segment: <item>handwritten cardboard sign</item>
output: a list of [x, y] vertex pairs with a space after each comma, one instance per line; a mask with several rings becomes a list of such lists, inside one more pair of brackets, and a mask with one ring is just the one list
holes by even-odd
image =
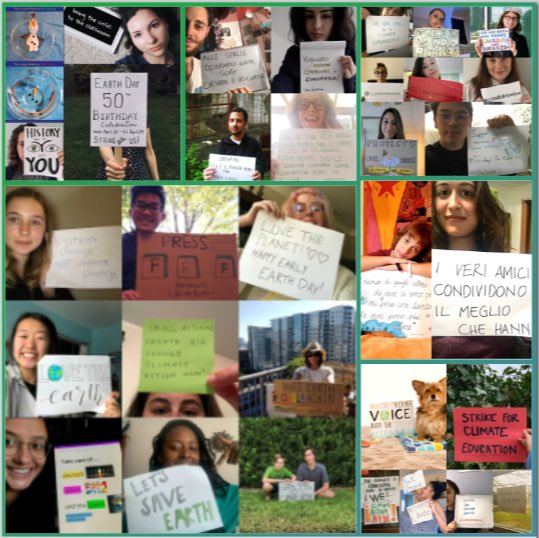
[[517, 81], [511, 83], [498, 85], [481, 89], [481, 95], [485, 103], [490, 103], [517, 104], [521, 102], [522, 94], [521, 82]]
[[237, 247], [235, 234], [192, 234], [154, 233], [148, 238], [137, 237], [137, 258], [136, 289], [144, 299], [221, 300], [235, 300], [238, 296]]
[[498, 28], [500, 29], [480, 30], [478, 32], [481, 43], [481, 52], [506, 51], [510, 50], [510, 41], [509, 30], [506, 28]]
[[157, 471], [143, 474], [124, 479], [125, 504], [129, 533], [166, 534], [195, 534], [223, 527], [222, 521], [213, 490], [206, 472], [199, 465], [177, 465]]
[[274, 179], [281, 180], [356, 180], [356, 131], [352, 129], [288, 129], [281, 132], [274, 157], [278, 163]]
[[297, 299], [332, 299], [344, 237], [342, 233], [290, 218], [278, 219], [262, 211], [258, 214], [240, 260], [241, 281]]
[[146, 147], [147, 115], [147, 73], [129, 73], [117, 72], [115, 73], [91, 73], [91, 105], [90, 146], [121, 147]]
[[256, 157], [247, 157], [228, 155], [223, 155], [210, 153], [209, 158], [209, 167], [215, 168], [216, 171], [213, 180], [222, 181], [252, 181], [252, 175], [255, 170], [256, 164]]
[[404, 83], [377, 83], [361, 82], [362, 96], [366, 102], [402, 102], [404, 93]]
[[378, 438], [393, 437], [400, 434], [408, 434], [415, 431], [415, 414], [412, 400], [399, 401], [369, 404], [370, 427], [373, 435]]
[[344, 386], [340, 384], [282, 380], [274, 380], [274, 386], [275, 398], [274, 405], [275, 409], [282, 411], [295, 413], [301, 416], [343, 416], [343, 404]]
[[372, 332], [379, 331], [385, 331], [401, 338], [409, 338], [430, 337], [432, 333], [431, 279], [425, 277], [410, 275], [406, 272], [393, 272], [377, 269], [361, 273], [361, 293], [362, 297], [361, 322], [362, 331]]
[[301, 92], [344, 93], [343, 75], [339, 58], [345, 54], [346, 41], [309, 41], [300, 43], [300, 62]]
[[59, 230], [54, 231], [52, 235], [52, 262], [46, 277], [46, 287], [61, 287], [87, 289], [108, 289], [121, 287], [121, 231], [119, 226]]
[[201, 63], [203, 86], [203, 93], [221, 93], [243, 87], [247, 87], [254, 91], [269, 90], [269, 83], [266, 71], [265, 63], [258, 45], [249, 45], [243, 47], [239, 47], [202, 53], [200, 58]]
[[61, 179], [63, 175], [63, 169], [60, 163], [58, 153], [63, 147], [63, 124], [48, 124], [32, 127], [24, 126], [24, 150], [23, 173], [28, 176], [48, 176]]
[[87, 533], [95, 533], [114, 534], [122, 532], [122, 509], [123, 505], [121, 452], [119, 442], [105, 442], [103, 443], [81, 444], [69, 446], [58, 446], [54, 448], [55, 469], [59, 527], [60, 533], [70, 534]]
[[65, 7], [64, 12], [64, 28], [67, 33], [85, 42], [102, 49], [112, 54], [115, 52], [123, 35], [123, 30], [121, 22], [121, 16], [112, 10], [104, 7]]
[[165, 392], [203, 394], [209, 394], [213, 391], [206, 384], [207, 377], [213, 371], [215, 363], [215, 349], [214, 338], [215, 328], [214, 320], [144, 320], [139, 392]]
[[490, 529], [494, 526], [493, 517], [493, 499], [492, 495], [459, 495], [457, 494], [455, 498], [455, 520], [459, 527], [470, 528], [486, 528]]
[[461, 83], [447, 80], [440, 80], [431, 78], [411, 76], [409, 80], [408, 89], [408, 96], [414, 98], [429, 102], [463, 102], [463, 86]]
[[374, 16], [370, 15], [365, 21], [367, 49], [368, 54], [387, 51], [402, 47], [407, 46], [409, 41], [409, 28], [410, 18], [398, 16]]
[[527, 486], [524, 484], [504, 487], [498, 487], [495, 492], [497, 511], [502, 512], [523, 513], [527, 513]]
[[47, 355], [38, 362], [37, 394], [36, 399], [36, 416], [53, 416], [72, 413], [93, 412], [104, 413], [104, 403], [111, 391], [111, 377], [110, 360], [109, 356], [63, 355]]
[[526, 427], [526, 408], [455, 408], [453, 412], [454, 436], [454, 461], [491, 462], [525, 462], [527, 457], [526, 448], [518, 441], [522, 436], [522, 432]]
[[422, 470], [417, 471], [409, 474], [402, 477], [402, 489], [405, 494], [410, 493], [415, 490], [425, 487], [425, 478], [424, 474]]
[[[532, 303], [531, 254], [489, 253], [465, 251], [433, 250], [433, 281], [432, 285], [434, 313], [433, 326], [433, 336], [532, 336]], [[502, 151], [501, 146], [497, 151]]]
[[314, 501], [315, 498], [314, 493], [314, 482], [311, 481], [307, 482], [291, 481], [293, 482], [282, 482], [278, 484], [278, 501]]
[[415, 28], [413, 36], [413, 58], [422, 57], [422, 58], [429, 57], [438, 58], [457, 57], [460, 55], [459, 44], [459, 30], [431, 28]]
[[417, 140], [381, 139], [371, 139], [366, 141], [364, 146], [365, 150], [364, 162], [365, 170], [365, 175], [417, 175]]
[[468, 140], [468, 169], [469, 175], [502, 175], [519, 173], [528, 171], [528, 146], [529, 126], [509, 126], [500, 128], [480, 127], [471, 128]]
[[397, 510], [399, 502], [399, 497], [398, 476], [385, 476], [381, 477], [362, 477], [361, 481], [362, 485], [363, 524], [367, 525], [398, 523], [398, 515]]
[[423, 501], [407, 507], [407, 511], [410, 517], [412, 524], [418, 524], [424, 522], [429, 521], [433, 519], [433, 514], [429, 506], [429, 501]]

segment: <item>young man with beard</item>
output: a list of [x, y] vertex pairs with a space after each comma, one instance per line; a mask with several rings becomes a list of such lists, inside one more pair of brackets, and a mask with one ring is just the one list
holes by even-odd
[[187, 93], [202, 93], [202, 86], [203, 88], [201, 63], [197, 56], [209, 33], [210, 29], [210, 14], [208, 8], [202, 7], [188, 7], [186, 10], [186, 42], [185, 46], [186, 54], [186, 89]]

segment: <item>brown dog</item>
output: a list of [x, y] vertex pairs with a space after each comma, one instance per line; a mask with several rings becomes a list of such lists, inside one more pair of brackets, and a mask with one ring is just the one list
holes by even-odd
[[447, 422], [446, 415], [446, 403], [447, 399], [446, 386], [446, 376], [437, 382], [429, 383], [416, 380], [412, 381], [413, 387], [419, 397], [420, 406], [418, 408], [416, 414], [416, 430], [418, 440], [424, 440], [428, 438], [435, 442], [442, 442], [446, 435]]

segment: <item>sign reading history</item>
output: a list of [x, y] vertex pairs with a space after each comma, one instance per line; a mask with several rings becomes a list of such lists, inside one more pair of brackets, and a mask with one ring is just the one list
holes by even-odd
[[24, 150], [23, 171], [24, 175], [31, 176], [49, 176], [58, 179], [62, 179], [63, 173], [63, 167], [61, 166], [58, 152], [63, 148], [63, 124], [42, 124], [37, 126], [24, 126]]

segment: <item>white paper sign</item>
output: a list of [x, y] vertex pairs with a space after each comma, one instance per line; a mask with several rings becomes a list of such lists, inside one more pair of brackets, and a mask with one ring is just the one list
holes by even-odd
[[519, 80], [508, 84], [504, 84], [485, 88], [481, 88], [481, 95], [485, 103], [517, 104], [521, 102], [522, 92], [521, 86]]
[[398, 16], [374, 16], [370, 15], [365, 21], [367, 48], [367, 53], [384, 52], [408, 45], [409, 41], [410, 18]]
[[121, 147], [146, 147], [147, 115], [147, 73], [118, 73], [91, 73], [91, 125], [90, 146]]
[[356, 180], [356, 131], [352, 129], [289, 129], [281, 132], [274, 156], [277, 166], [275, 180]]
[[362, 489], [363, 524], [367, 525], [397, 523], [398, 519], [397, 509], [399, 504], [398, 476], [382, 476], [384, 477], [361, 478]]
[[459, 44], [459, 30], [431, 28], [415, 28], [413, 36], [413, 57], [431, 57], [438, 58], [457, 57], [460, 55]]
[[60, 179], [63, 177], [63, 170], [58, 156], [58, 152], [63, 149], [63, 124], [42, 124], [32, 127], [25, 126], [24, 131], [24, 149], [23, 174], [29, 176], [48, 176]]
[[394, 103], [403, 101], [404, 89], [404, 83], [387, 83], [365, 82], [361, 82], [362, 96], [366, 102], [389, 102]]
[[73, 413], [93, 412], [103, 413], [106, 399], [111, 393], [111, 379], [110, 358], [106, 356], [68, 355], [46, 355], [38, 362], [38, 371], [36, 405], [36, 416], [54, 416]]
[[303, 482], [294, 481], [290, 482], [282, 482], [278, 484], [278, 501], [314, 501], [315, 498], [314, 493], [314, 482]]
[[117, 225], [104, 227], [86, 228], [54, 231], [52, 237], [52, 262], [46, 277], [46, 286], [87, 289], [100, 289], [121, 288], [121, 228]]
[[446, 250], [433, 250], [433, 281], [432, 285], [434, 311], [433, 336], [522, 336], [531, 337], [532, 321], [532, 303], [531, 254], [495, 253]]
[[203, 84], [203, 93], [221, 93], [238, 88], [247, 87], [253, 91], [261, 91], [270, 89], [264, 61], [258, 45], [249, 45], [242, 47], [201, 53], [201, 64]]
[[240, 280], [247, 283], [297, 299], [332, 299], [344, 237], [342, 233], [312, 224], [289, 218], [282, 220], [262, 211], [258, 214], [240, 260]]
[[493, 527], [493, 499], [492, 495], [456, 495], [455, 500], [455, 520], [459, 527], [472, 528], [487, 528], [489, 529]]
[[372, 332], [379, 331], [385, 331], [401, 338], [411, 338], [430, 337], [432, 326], [431, 311], [431, 279], [425, 277], [410, 275], [406, 272], [394, 272], [377, 269], [361, 273], [361, 323], [362, 331]]
[[372, 139], [366, 141], [365, 145], [364, 170], [364, 175], [397, 175], [402, 176], [417, 175], [417, 140], [379, 139]]
[[424, 522], [429, 521], [433, 519], [433, 514], [429, 506], [429, 501], [423, 501], [408, 507], [407, 508], [412, 524], [418, 524]]
[[402, 477], [402, 489], [405, 494], [410, 493], [415, 490], [425, 487], [425, 478], [424, 474], [422, 470], [417, 471], [409, 474]]
[[300, 43], [301, 92], [344, 93], [343, 75], [339, 58], [345, 54], [346, 41], [310, 41]]
[[209, 167], [214, 168], [216, 171], [213, 180], [226, 181], [252, 181], [252, 175], [255, 170], [256, 162], [256, 157], [248, 157], [214, 154], [209, 154]]
[[527, 503], [527, 486], [524, 484], [504, 487], [498, 487], [495, 491], [496, 505], [497, 511], [503, 512], [522, 513], [526, 513]]
[[481, 41], [481, 52], [506, 51], [510, 50], [510, 41], [509, 30], [506, 28], [498, 28], [500, 29], [479, 30], [478, 34]]
[[[55, 469], [58, 509], [59, 531], [66, 534], [89, 533], [116, 534], [122, 532], [122, 510], [123, 506], [121, 453], [119, 441], [68, 446], [59, 446], [54, 448]], [[43, 491], [44, 495], [52, 493]]]
[[200, 533], [222, 527], [223, 525], [212, 487], [205, 471], [198, 465], [178, 465], [124, 479], [125, 504], [129, 533], [170, 534], [191, 534]]
[[415, 432], [415, 414], [412, 400], [399, 401], [369, 404], [370, 427], [373, 437], [380, 438], [394, 437], [400, 434], [409, 434]]

